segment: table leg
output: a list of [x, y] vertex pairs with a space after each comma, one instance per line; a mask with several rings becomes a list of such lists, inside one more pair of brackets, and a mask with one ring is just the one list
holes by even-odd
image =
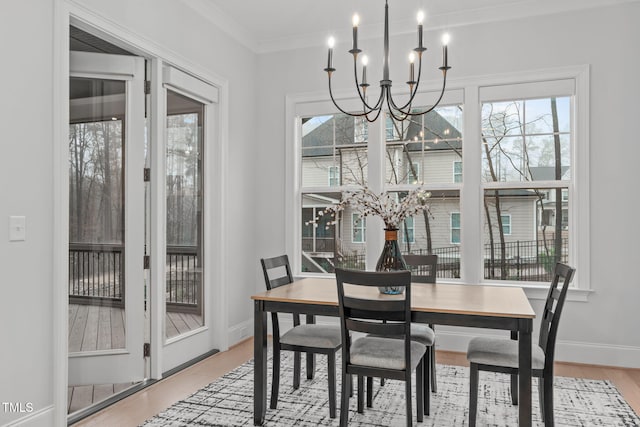
[[267, 381], [267, 314], [264, 310], [264, 302], [256, 300], [254, 303], [254, 425], [262, 425], [265, 419], [266, 411]]
[[[306, 356], [306, 367], [307, 379], [313, 379], [315, 371], [315, 354], [307, 351]], [[315, 316], [311, 315], [306, 315], [306, 324], [315, 324]]]
[[520, 321], [518, 334], [519, 360], [519, 427], [530, 427], [532, 424], [532, 398], [531, 394], [532, 370], [531, 364], [532, 354], [532, 319], [524, 319]]

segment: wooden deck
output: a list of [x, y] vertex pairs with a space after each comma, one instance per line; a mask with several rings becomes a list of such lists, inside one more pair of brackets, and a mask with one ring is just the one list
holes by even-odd
[[[125, 348], [125, 330], [124, 309], [113, 307], [69, 304], [69, 344], [68, 348], [69, 352], [105, 350], [121, 348]], [[202, 326], [202, 316], [191, 314], [172, 312], [167, 312], [165, 320], [166, 337], [171, 338], [190, 331]]]
[[[126, 328], [124, 314], [124, 309], [115, 307], [69, 304], [69, 332], [68, 353], [76, 352], [104, 350], [125, 348], [125, 334]], [[78, 386], [68, 385], [68, 413], [73, 413], [105, 399], [132, 386], [132, 383], [118, 384], [82, 385]], [[190, 331], [202, 326], [202, 316], [191, 314], [167, 312], [165, 318], [166, 338], [171, 338]]]

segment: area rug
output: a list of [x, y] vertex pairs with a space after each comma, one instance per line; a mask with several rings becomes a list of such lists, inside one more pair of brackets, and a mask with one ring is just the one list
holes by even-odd
[[[253, 426], [253, 361], [249, 361], [144, 423], [145, 427], [190, 426]], [[640, 426], [640, 419], [611, 382], [561, 377], [556, 377], [554, 385], [555, 393], [555, 422], [557, 426]], [[292, 372], [293, 360], [290, 352], [284, 352], [281, 367], [281, 385], [277, 410], [267, 409], [265, 426], [338, 426], [338, 419], [329, 419], [326, 362], [325, 356], [317, 356], [316, 373], [314, 380], [307, 380], [303, 370], [300, 389], [294, 390], [292, 386]], [[425, 416], [423, 423], [417, 424], [415, 412], [415, 380], [413, 424], [431, 427], [464, 426], [468, 424], [468, 368], [455, 366], [437, 365], [438, 392], [432, 395], [430, 416]], [[350, 400], [349, 426], [406, 426], [403, 382], [389, 381], [382, 387], [375, 381], [373, 408], [365, 408], [364, 414], [357, 414], [355, 394]], [[512, 406], [509, 391], [509, 377], [505, 375], [481, 372], [477, 424], [481, 426], [517, 426], [518, 412], [517, 406]], [[537, 380], [533, 380], [533, 426], [544, 426], [539, 412], [537, 394]], [[268, 395], [270, 395], [271, 361], [269, 357]], [[338, 376], [338, 418], [340, 403], [340, 382]]]

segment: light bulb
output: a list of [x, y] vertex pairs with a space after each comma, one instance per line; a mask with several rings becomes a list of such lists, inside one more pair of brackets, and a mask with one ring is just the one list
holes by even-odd
[[423, 11], [421, 9], [417, 14], [417, 21], [419, 25], [422, 25], [424, 20], [425, 15]]
[[442, 42], [444, 46], [448, 45], [450, 41], [450, 37], [449, 33], [444, 33], [442, 37]]
[[369, 61], [369, 60], [367, 55], [363, 55], [361, 61], [363, 66], [367, 66]]
[[354, 14], [352, 18], [352, 22], [354, 27], [357, 27], [359, 25], [360, 19], [359, 15], [358, 14]]
[[328, 47], [332, 49], [335, 45], [335, 39], [332, 35], [328, 40]]
[[415, 61], [415, 56], [414, 52], [411, 52], [409, 55], [409, 61], [412, 65]]

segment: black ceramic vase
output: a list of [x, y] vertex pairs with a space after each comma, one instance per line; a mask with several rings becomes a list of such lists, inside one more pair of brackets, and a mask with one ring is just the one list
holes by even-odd
[[[401, 254], [397, 239], [398, 229], [396, 228], [385, 228], [385, 241], [383, 250], [376, 265], [376, 271], [388, 271], [407, 270], [406, 264]], [[404, 293], [404, 286], [389, 286], [387, 287], [379, 287], [380, 292], [384, 294], [390, 294], [392, 295]]]

